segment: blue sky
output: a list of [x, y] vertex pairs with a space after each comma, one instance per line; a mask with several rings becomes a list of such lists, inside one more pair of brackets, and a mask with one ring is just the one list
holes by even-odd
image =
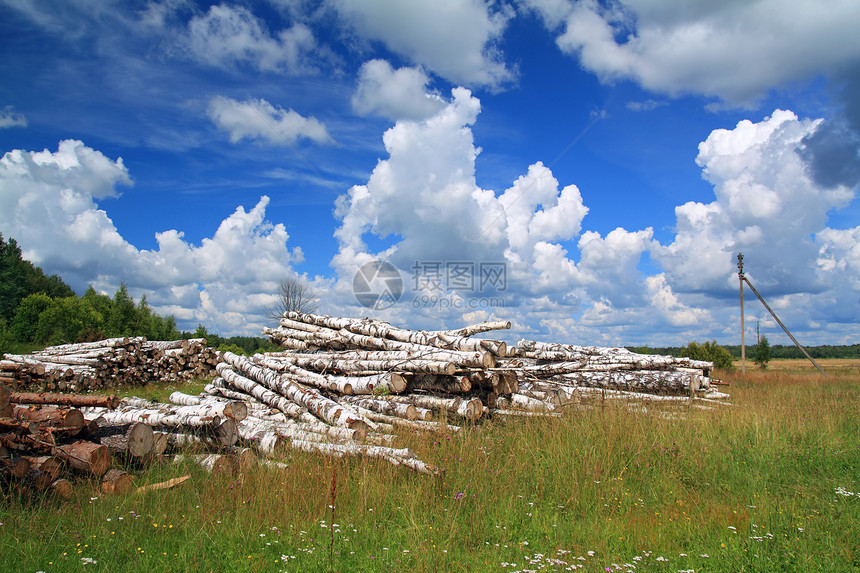
[[[854, 344], [860, 332], [860, 211], [858, 207], [860, 107], [860, 5], [855, 1], [757, 0], [734, 2], [667, 0], [358, 1], [354, 0], [239, 2], [0, 2], [0, 234], [17, 238], [27, 257], [83, 292], [89, 284], [111, 294], [120, 283], [189, 330], [201, 323], [219, 334], [258, 334], [279, 280], [291, 276], [309, 281], [325, 314], [379, 317], [407, 327], [450, 328], [490, 318], [509, 319], [515, 324], [508, 336], [604, 345], [666, 345], [714, 339], [727, 345], [740, 342], [736, 254], [744, 252], [748, 276], [802, 343]], [[403, 285], [395, 304], [361, 305], [353, 292], [356, 273], [381, 268], [376, 260], [394, 265]], [[748, 293], [747, 320], [780, 344], [788, 339]], [[482, 284], [482, 271], [501, 268], [504, 280]], [[367, 288], [391, 288], [387, 274]]]

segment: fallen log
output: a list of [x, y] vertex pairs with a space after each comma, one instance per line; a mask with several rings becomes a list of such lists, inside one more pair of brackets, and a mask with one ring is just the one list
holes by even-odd
[[2, 473], [7, 476], [18, 479], [22, 478], [28, 474], [30, 470], [30, 463], [25, 457], [14, 457], [12, 458], [0, 458], [0, 469], [2, 469]]
[[84, 418], [81, 410], [77, 409], [48, 406], [39, 407], [35, 406], [28, 407], [16, 404], [13, 407], [13, 416], [19, 420], [37, 422], [42, 426], [50, 426], [73, 430], [79, 430], [83, 428], [84, 424]]
[[155, 440], [152, 426], [139, 422], [100, 426], [90, 439], [108, 447], [111, 452], [115, 455], [129, 456], [135, 458], [143, 458], [152, 453], [155, 445]]
[[[112, 409], [117, 407], [120, 401], [118, 396], [105, 396], [70, 394], [42, 393], [14, 392], [10, 396], [10, 402], [17, 404], [38, 404], [61, 405], [79, 407], [92, 406]], [[2, 403], [2, 396], [0, 396], [0, 403]]]
[[107, 447], [100, 444], [96, 444], [92, 442], [82, 440], [70, 444], [57, 446], [55, 449], [55, 455], [63, 460], [70, 467], [78, 471], [98, 476], [104, 475], [110, 467], [111, 460], [109, 451]]
[[120, 469], [112, 468], [106, 472], [101, 481], [101, 491], [107, 495], [124, 495], [134, 490], [134, 486], [132, 476]]
[[427, 395], [409, 394], [411, 395], [393, 396], [387, 396], [383, 399], [404, 403], [412, 404], [416, 406], [437, 410], [442, 410], [452, 414], [455, 414], [473, 422], [481, 418], [483, 414], [483, 404], [479, 398], [445, 398], [432, 395]]

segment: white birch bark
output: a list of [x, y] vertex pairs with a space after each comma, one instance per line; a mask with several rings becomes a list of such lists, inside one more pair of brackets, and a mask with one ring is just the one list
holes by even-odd
[[483, 414], [483, 405], [480, 399], [476, 398], [446, 398], [429, 395], [410, 394], [401, 396], [388, 396], [384, 399], [406, 403], [410, 403], [417, 406], [437, 410], [444, 410], [448, 412], [462, 417], [470, 421], [477, 421]]
[[345, 396], [340, 399], [341, 404], [344, 402], [376, 412], [392, 416], [396, 416], [410, 420], [414, 420], [418, 418], [418, 412], [415, 406], [411, 404], [368, 398], [351, 397]]
[[237, 368], [247, 376], [274, 391], [306, 407], [312, 413], [321, 419], [333, 425], [347, 427], [364, 431], [371, 425], [365, 421], [352, 415], [337, 403], [323, 396], [316, 390], [302, 386], [270, 370], [265, 369], [244, 358], [229, 352], [224, 352], [223, 359], [228, 363]]
[[310, 354], [290, 353], [268, 354], [265, 358], [277, 362], [283, 361], [318, 372], [364, 373], [381, 371], [434, 373], [443, 374], [452, 374], [457, 371], [457, 366], [452, 362], [440, 360], [418, 358], [404, 353], [396, 352], [390, 353], [382, 351], [378, 352], [353, 351], [338, 354], [334, 353], [316, 353]]
[[226, 363], [222, 362], [216, 366], [216, 370], [225, 382], [235, 388], [250, 395], [254, 398], [261, 402], [278, 409], [290, 417], [296, 417], [308, 411], [305, 407], [268, 388], [257, 382], [239, 374], [232, 370], [230, 366]]

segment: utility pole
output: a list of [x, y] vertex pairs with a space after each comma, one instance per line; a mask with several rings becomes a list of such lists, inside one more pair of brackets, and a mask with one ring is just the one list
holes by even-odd
[[738, 253], [738, 263], [740, 287], [741, 321], [742, 372], [745, 373], [745, 346], [743, 288], [744, 281], [747, 284], [766, 309], [792, 341], [795, 345], [817, 369], [822, 375], [826, 376], [825, 372], [809, 354], [806, 350], [795, 338], [759, 293], [753, 285], [745, 276], [743, 272], [743, 255]]
[[744, 281], [743, 264], [743, 256], [740, 252], [737, 257], [738, 261], [737, 265], [739, 270], [738, 274], [739, 278], [740, 296], [740, 308], [741, 330], [741, 354], [742, 362], [741, 360], [742, 373], [745, 373], [745, 329], [744, 306], [744, 292], [743, 285]]

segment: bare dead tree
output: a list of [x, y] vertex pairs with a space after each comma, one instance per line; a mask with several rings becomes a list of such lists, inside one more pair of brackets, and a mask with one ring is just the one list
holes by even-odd
[[276, 302], [264, 308], [265, 316], [277, 324], [286, 312], [291, 311], [312, 314], [318, 310], [319, 305], [314, 291], [303, 279], [296, 277], [289, 277], [282, 280], [279, 285]]

